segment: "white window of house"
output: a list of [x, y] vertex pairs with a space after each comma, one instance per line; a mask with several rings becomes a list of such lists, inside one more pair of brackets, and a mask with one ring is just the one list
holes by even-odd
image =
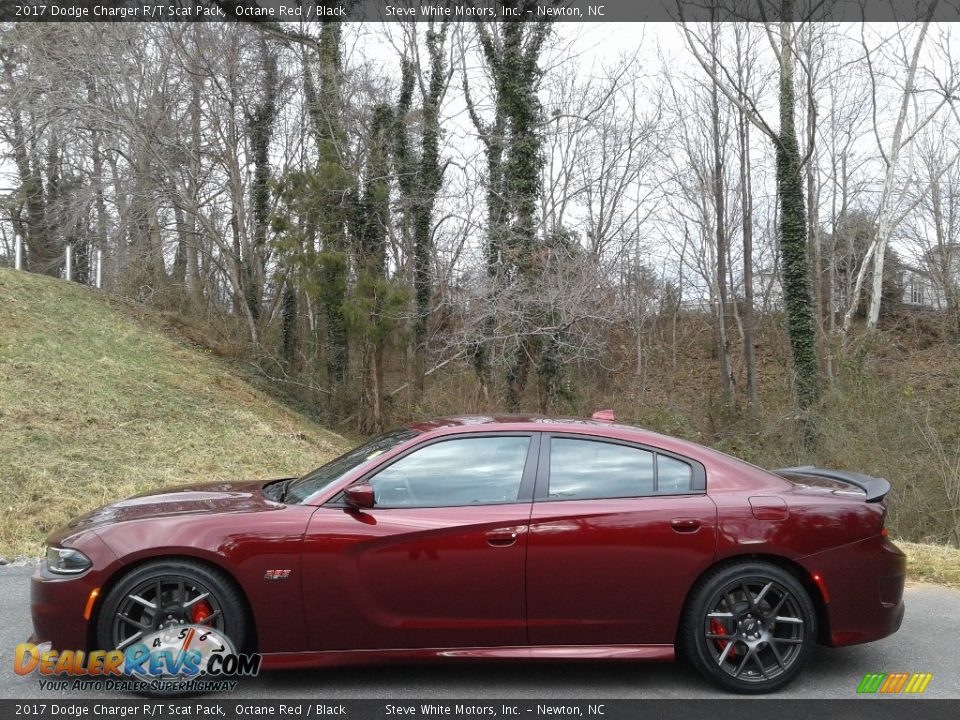
[[913, 304], [922, 305], [924, 301], [924, 284], [918, 280], [914, 280], [911, 285], [911, 303]]

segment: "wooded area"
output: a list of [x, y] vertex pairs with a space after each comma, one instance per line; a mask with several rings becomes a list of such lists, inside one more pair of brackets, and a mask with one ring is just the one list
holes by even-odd
[[680, 23], [609, 29], [633, 38], [623, 53], [599, 52], [604, 35], [572, 23], [518, 22], [273, 25], [238, 23], [0, 24], [0, 172], [0, 262], [12, 265], [19, 238], [27, 271], [62, 276], [67, 246], [72, 247], [74, 280], [93, 285], [100, 251], [103, 289], [156, 307], [193, 340], [252, 366], [274, 389], [334, 427], [369, 435], [421, 414], [517, 412], [584, 414], [611, 405], [621, 419], [697, 440], [761, 463], [823, 462], [890, 477], [898, 503], [894, 519], [905, 537], [960, 543], [960, 378], [956, 356], [960, 325], [960, 117], [956, 103], [960, 66], [951, 46], [957, 28], [927, 19], [902, 25], [805, 23], [792, 18], [792, 0], [782, 0], [776, 23]]

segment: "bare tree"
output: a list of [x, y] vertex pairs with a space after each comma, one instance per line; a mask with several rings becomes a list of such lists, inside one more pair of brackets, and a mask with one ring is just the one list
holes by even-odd
[[949, 160], [957, 153], [956, 140], [950, 136], [951, 121], [945, 120], [929, 126], [918, 142], [918, 173], [922, 179], [917, 189], [919, 201], [904, 222], [900, 233], [914, 257], [916, 271], [929, 277], [933, 297], [925, 300], [947, 311], [953, 333], [960, 335], [960, 246], [957, 239], [960, 235], [960, 165]]
[[925, 17], [919, 26], [910, 53], [906, 53], [906, 39], [903, 34], [910, 28], [898, 28], [897, 37], [905, 52], [899, 60], [902, 64], [904, 79], [903, 89], [889, 147], [885, 150], [879, 135], [877, 76], [874, 64], [874, 54], [862, 34], [862, 45], [873, 91], [871, 96], [874, 118], [874, 132], [884, 168], [884, 177], [879, 201], [877, 237], [870, 247], [857, 275], [849, 305], [844, 316], [843, 330], [846, 335], [850, 330], [870, 261], [874, 271], [867, 320], [868, 329], [876, 328], [880, 310], [885, 254], [895, 222], [895, 181], [899, 166], [901, 154], [913, 141], [918, 133], [936, 114], [946, 102], [945, 96], [932, 111], [927, 111], [911, 128], [907, 128], [908, 112], [916, 102], [915, 91], [917, 71], [931, 19], [937, 5], [937, 0], [933, 0], [929, 5]]

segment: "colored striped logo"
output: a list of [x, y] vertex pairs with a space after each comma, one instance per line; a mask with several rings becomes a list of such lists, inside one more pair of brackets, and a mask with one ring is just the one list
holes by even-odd
[[932, 673], [902, 673], [869, 673], [864, 676], [856, 690], [857, 693], [908, 694], [918, 694], [924, 692], [933, 677]]

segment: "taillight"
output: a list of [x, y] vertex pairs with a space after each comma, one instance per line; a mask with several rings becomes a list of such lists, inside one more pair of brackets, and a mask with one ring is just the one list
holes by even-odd
[[882, 527], [880, 533], [881, 537], [885, 537], [884, 538], [888, 537], [889, 533], [888, 529], [886, 527]]

